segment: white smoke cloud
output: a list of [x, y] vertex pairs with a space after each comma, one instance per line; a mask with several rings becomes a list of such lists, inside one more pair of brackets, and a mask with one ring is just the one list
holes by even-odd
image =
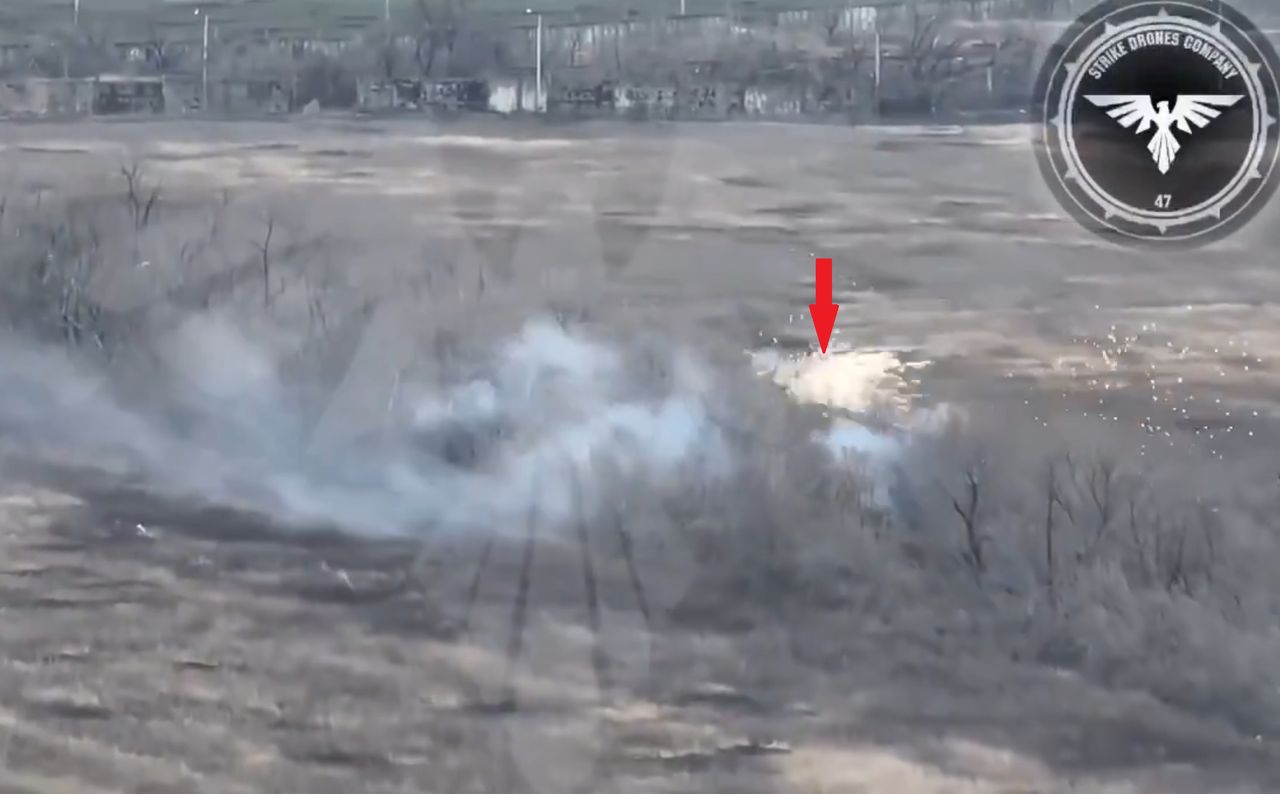
[[230, 319], [207, 315], [186, 322], [155, 350], [166, 369], [164, 382], [151, 387], [163, 400], [125, 400], [116, 384], [57, 350], [6, 341], [0, 361], [0, 434], [31, 449], [68, 450], [88, 458], [113, 452], [155, 484], [210, 500], [234, 503], [273, 514], [283, 520], [335, 522], [350, 530], [386, 534], [478, 528], [496, 531], [520, 526], [534, 508], [544, 523], [565, 523], [601, 507], [615, 481], [641, 479], [657, 489], [695, 469], [701, 477], [729, 473], [729, 455], [710, 413], [715, 394], [699, 365], [677, 353], [652, 371], [650, 361], [621, 348], [571, 334], [553, 323], [533, 323], [500, 345], [479, 375], [451, 387], [423, 384], [410, 420], [380, 444], [356, 437], [333, 452], [311, 456], [287, 386], [280, 381], [270, 352], [248, 340]]
[[926, 407], [919, 406], [916, 372], [929, 362], [905, 362], [898, 353], [888, 350], [863, 350], [835, 344], [829, 354], [807, 353], [787, 355], [776, 350], [753, 351], [750, 356], [758, 375], [769, 378], [798, 403], [823, 406], [832, 421], [812, 439], [830, 452], [836, 465], [855, 466], [867, 479], [873, 504], [895, 513], [903, 508], [895, 498], [904, 464], [915, 443], [942, 435], [964, 419], [959, 409], [948, 404]]
[[655, 395], [636, 385], [636, 378], [661, 377], [644, 371], [619, 350], [569, 334], [554, 324], [532, 323], [502, 347], [489, 374], [420, 401], [414, 413], [413, 433], [428, 438], [455, 433], [482, 450], [475, 469], [454, 470], [442, 478], [438, 471], [430, 484], [419, 481], [418, 488], [446, 488], [456, 496], [438, 516], [441, 521], [462, 523], [479, 519], [500, 524], [518, 521], [533, 504], [554, 523], [568, 520], [580, 509], [593, 510], [601, 495], [600, 483], [590, 481], [602, 470], [624, 478], [641, 478], [659, 484], [689, 464], [704, 474], [727, 474], [728, 454], [708, 411], [714, 396], [694, 363], [677, 356], [666, 391]]

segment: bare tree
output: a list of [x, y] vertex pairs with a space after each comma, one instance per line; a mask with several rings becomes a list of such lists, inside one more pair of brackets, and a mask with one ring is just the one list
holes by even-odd
[[372, 62], [367, 61], [353, 65], [362, 73], [372, 67], [380, 77], [386, 80], [390, 80], [396, 77], [401, 59], [398, 44], [392, 28], [386, 26], [379, 35], [372, 35], [364, 41], [372, 45], [364, 51], [371, 56]]
[[[1132, 490], [1131, 496], [1136, 499], [1136, 485], [1131, 489], [1124, 488], [1124, 480], [1119, 473], [1119, 465], [1116, 459], [1108, 456], [1097, 456], [1083, 464], [1068, 452], [1063, 457], [1065, 488], [1057, 485], [1057, 494], [1064, 511], [1071, 512], [1071, 520], [1075, 524], [1078, 517], [1083, 524], [1085, 515], [1091, 516], [1087, 533], [1078, 539], [1074, 554], [1075, 562], [1083, 566], [1096, 557], [1110, 538], [1113, 525], [1119, 513], [1124, 509], [1123, 491]], [[1071, 511], [1070, 505], [1076, 506], [1077, 511]], [[1137, 510], [1131, 503], [1131, 510]]]
[[120, 172], [125, 181], [125, 201], [136, 231], [142, 229], [150, 223], [152, 215], [160, 199], [161, 189], [159, 182], [152, 183], [139, 162], [134, 161], [120, 167]]
[[904, 10], [907, 29], [900, 56], [904, 62], [912, 104], [935, 115], [944, 96], [960, 80], [970, 74], [993, 68], [999, 54], [1009, 43], [1004, 41], [978, 49], [970, 49], [967, 42], [957, 35], [957, 31], [947, 29], [954, 16], [948, 12], [949, 5], [932, 3], [927, 8], [913, 0]]
[[1147, 527], [1145, 521], [1145, 506], [1142, 501], [1145, 497], [1145, 492], [1135, 491], [1128, 499], [1128, 517], [1127, 526], [1132, 550], [1139, 575], [1144, 583], [1149, 586], [1155, 575], [1155, 564], [1152, 553], [1149, 548]]
[[1136, 567], [1136, 573], [1143, 586], [1192, 597], [1204, 594], [1219, 581], [1216, 574], [1224, 555], [1220, 536], [1221, 524], [1212, 507], [1197, 499], [1194, 504], [1179, 504], [1176, 497], [1160, 499], [1149, 484], [1142, 483], [1125, 489], [1131, 570]]
[[836, 43], [837, 33], [844, 12], [840, 10], [832, 10], [826, 12], [822, 18], [822, 25], [826, 43], [832, 45]]
[[1082, 561], [1092, 557], [1106, 539], [1112, 522], [1117, 504], [1115, 496], [1116, 486], [1116, 461], [1110, 458], [1101, 458], [1094, 462], [1082, 484], [1091, 506], [1096, 515], [1093, 535], [1079, 555]]
[[414, 7], [418, 21], [416, 37], [415, 56], [422, 77], [431, 76], [442, 49], [447, 57], [452, 57], [466, 10], [467, 0], [414, 0]]
[[105, 347], [104, 338], [98, 324], [100, 309], [95, 303], [87, 298], [85, 292], [101, 258], [101, 235], [95, 222], [91, 218], [81, 227], [79, 220], [73, 215], [67, 219], [66, 233], [71, 245], [64, 255], [60, 268], [59, 318], [67, 344], [74, 347], [80, 345], [87, 339], [92, 339], [100, 349]]
[[[1056, 608], [1058, 603], [1056, 545], [1056, 512], [1064, 513], [1070, 520], [1075, 521], [1071, 509], [1063, 497], [1060, 489], [1057, 462], [1051, 459], [1047, 466], [1046, 485], [1046, 512], [1044, 532], [1044, 544], [1047, 587], [1051, 605]], [[1071, 465], [1068, 457], [1067, 464]]]
[[269, 213], [266, 219], [266, 224], [262, 241], [256, 245], [260, 257], [263, 294], [263, 308], [269, 308], [272, 297], [271, 286], [272, 251], [271, 247], [276, 225], [275, 217]]
[[179, 46], [174, 46], [170, 41], [166, 40], [165, 31], [156, 25], [151, 25], [146, 39], [144, 43], [146, 60], [151, 69], [160, 74], [164, 74], [173, 70], [178, 67], [181, 60], [182, 50]]
[[207, 218], [207, 225], [205, 233], [201, 237], [185, 241], [179, 247], [178, 258], [184, 269], [189, 268], [200, 259], [212, 248], [216, 246], [221, 236], [225, 219], [233, 199], [233, 194], [230, 188], [223, 188], [216, 204], [211, 208]]
[[948, 493], [952, 507], [963, 523], [965, 546], [964, 558], [979, 583], [986, 570], [984, 541], [979, 522], [979, 512], [981, 505], [981, 491], [979, 474], [976, 465], [971, 465], [965, 469], [964, 493], [961, 497]]
[[90, 344], [104, 351], [108, 349], [108, 318], [92, 296], [92, 284], [105, 259], [102, 210], [107, 208], [98, 201], [67, 201], [61, 205], [10, 206], [5, 201], [5, 215], [11, 214], [12, 233], [0, 239], [0, 267], [4, 269], [0, 292], [0, 311], [6, 324], [31, 331], [41, 338], [58, 341], [75, 348]]

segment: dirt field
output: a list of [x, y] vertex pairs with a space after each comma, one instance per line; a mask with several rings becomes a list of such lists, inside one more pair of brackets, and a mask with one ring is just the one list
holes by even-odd
[[[747, 352], [792, 363], [774, 377], [811, 402], [855, 411], [893, 400], [908, 414], [942, 403], [1001, 414], [1016, 434], [1050, 424], [1168, 461], [1274, 469], [1278, 277], [1272, 261], [1280, 230], [1275, 207], [1214, 250], [1161, 255], [1115, 249], [1077, 229], [1043, 188], [1022, 127], [881, 130], [779, 125], [536, 125], [490, 121], [435, 123], [319, 119], [281, 123], [106, 123], [7, 125], [0, 140], [0, 189], [26, 206], [68, 198], [124, 205], [122, 165], [161, 189], [157, 220], [131, 239], [137, 263], [96, 277], [88, 288], [109, 318], [164, 331], [212, 300], [270, 304], [275, 321], [241, 327], [282, 362], [304, 357], [319, 321], [340, 365], [308, 409], [310, 449], [346, 449], [351, 437], [384, 430], [409, 396], [408, 372], [428, 380], [551, 311], [577, 319], [600, 341], [659, 336], [686, 346], [713, 371], [748, 368]], [[797, 792], [1259, 792], [1280, 790], [1280, 746], [1276, 738], [1016, 655], [944, 620], [923, 634], [881, 619], [890, 590], [757, 607], [758, 595], [711, 585], [697, 554], [636, 533], [647, 515], [641, 502], [618, 507], [632, 535], [605, 521], [566, 529], [535, 510], [508, 531], [383, 538], [290, 532], [252, 512], [198, 505], [91, 466], [41, 463], [6, 441], [0, 502], [0, 692], [0, 790], [18, 792]], [[817, 357], [809, 317], [815, 255], [834, 258], [839, 319], [832, 355]], [[185, 349], [183, 377], [221, 368], [216, 347], [204, 358]], [[150, 381], [140, 373], [127, 385], [141, 401]]]

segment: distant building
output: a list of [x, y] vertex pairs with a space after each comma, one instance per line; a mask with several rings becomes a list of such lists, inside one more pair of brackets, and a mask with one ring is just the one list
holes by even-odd
[[0, 117], [11, 116], [58, 117], [88, 115], [93, 111], [95, 96], [95, 81], [90, 79], [34, 78], [28, 77], [0, 81]]
[[365, 112], [376, 112], [418, 110], [423, 107], [426, 93], [423, 81], [411, 79], [366, 79], [357, 82], [357, 108]]
[[165, 108], [164, 78], [152, 76], [101, 75], [92, 80], [93, 88], [92, 113], [96, 115], [107, 115], [163, 113]]

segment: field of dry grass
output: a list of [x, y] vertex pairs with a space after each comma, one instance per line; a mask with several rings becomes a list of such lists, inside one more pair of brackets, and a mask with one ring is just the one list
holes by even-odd
[[[1273, 557], [1276, 307], [1274, 211], [1213, 251], [1162, 256], [1112, 249], [1073, 227], [1042, 189], [1022, 128], [857, 130], [779, 125], [541, 125], [478, 120], [442, 124], [325, 118], [281, 123], [108, 123], [7, 125], [0, 150], [6, 330], [0, 389], [0, 790], [19, 792], [904, 792], [1265, 792], [1280, 788], [1279, 716], [1268, 669], [1276, 628]], [[904, 419], [946, 403], [973, 417], [967, 437], [927, 439], [905, 458], [915, 520], [876, 507], [806, 439], [835, 411], [895, 403]], [[487, 383], [515, 406], [493, 462], [482, 445], [441, 453], [474, 473], [432, 468], [443, 493], [402, 477], [400, 436], [456, 384], [477, 405]], [[808, 316], [814, 255], [834, 257], [841, 319], [831, 356], [814, 356]], [[564, 470], [594, 417], [639, 432], [645, 475], [597, 450]], [[1040, 467], [1062, 449], [1073, 454], [1059, 487], [1060, 568], [1040, 569], [1045, 500]], [[964, 543], [964, 476], [983, 464], [982, 560]], [[663, 472], [686, 439], [724, 441], [733, 473], [719, 478], [704, 459]], [[820, 407], [809, 411], [751, 372], [748, 352], [790, 362], [774, 379]], [[321, 486], [289, 456], [299, 452], [361, 478]], [[1113, 505], [1098, 490], [1111, 453], [1120, 467]], [[567, 334], [526, 330], [550, 315]], [[988, 453], [966, 458], [974, 434]], [[569, 386], [542, 385], [546, 369]], [[482, 369], [497, 349], [498, 376]]]
[[[3, 600], [6, 618], [0, 686], [4, 693], [1, 786], [13, 792], [306, 791], [559, 792], [580, 790], [802, 792], [1140, 792], [1265, 791], [1276, 785], [1274, 748], [1170, 709], [1142, 694], [1099, 691], [1072, 675], [1014, 664], [969, 637], [906, 637], [854, 605], [742, 611], [695, 593], [644, 622], [614, 552], [596, 551], [603, 622], [593, 631], [576, 548], [543, 538], [522, 600], [521, 543], [411, 544], [279, 535], [255, 517], [182, 505], [79, 470], [35, 471], [20, 462], [5, 461]], [[34, 489], [25, 480], [62, 482], [63, 490]]]

